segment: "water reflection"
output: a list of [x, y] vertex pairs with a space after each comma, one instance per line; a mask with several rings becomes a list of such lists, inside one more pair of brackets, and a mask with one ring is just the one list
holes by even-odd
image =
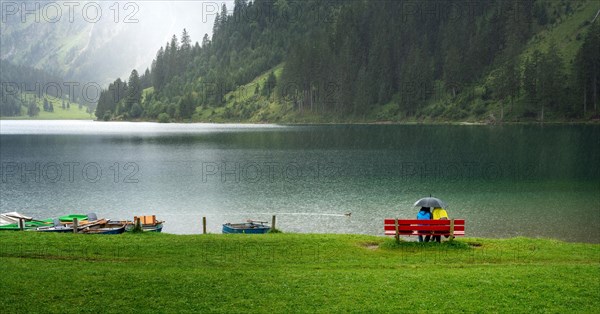
[[[412, 217], [417, 214], [412, 205], [418, 198], [432, 194], [448, 202], [450, 215], [467, 219], [467, 234], [471, 236], [503, 237], [516, 235], [556, 237], [572, 241], [600, 242], [600, 199], [599, 146], [600, 130], [598, 126], [547, 126], [543, 128], [527, 125], [494, 126], [352, 125], [286, 126], [260, 125], [193, 125], [80, 122], [2, 121], [0, 125], [0, 160], [2, 164], [2, 182], [0, 186], [0, 211], [18, 211], [41, 217], [74, 212], [94, 211], [111, 218], [130, 218], [135, 215], [154, 214], [167, 221], [164, 231], [175, 233], [201, 233], [201, 218], [207, 215], [211, 232], [220, 232], [220, 224], [248, 219], [270, 220], [271, 214], [277, 214], [279, 227], [288, 232], [353, 233], [382, 234], [382, 222], [384, 217]], [[59, 181], [43, 171], [53, 164], [61, 165], [63, 173]], [[75, 162], [73, 179], [66, 173]], [[340, 216], [351, 211], [352, 217]], [[96, 168], [102, 173], [94, 178]], [[17, 170], [6, 168], [17, 164]]]

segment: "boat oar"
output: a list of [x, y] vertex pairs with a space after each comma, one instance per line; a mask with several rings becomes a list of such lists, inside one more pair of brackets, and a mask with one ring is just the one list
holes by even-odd
[[93, 226], [102, 224], [107, 222], [107, 220], [105, 219], [99, 219], [79, 226], [78, 229], [79, 230]]

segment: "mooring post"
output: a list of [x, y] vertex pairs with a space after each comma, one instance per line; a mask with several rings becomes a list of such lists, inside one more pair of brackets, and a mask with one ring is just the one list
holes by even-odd
[[73, 232], [76, 233], [78, 232], [78, 220], [77, 218], [73, 218]]
[[143, 230], [142, 229], [141, 217], [135, 217], [135, 223], [134, 228], [135, 232], [139, 232]]
[[20, 231], [24, 231], [25, 225], [24, 220], [23, 218], [19, 218], [18, 226]]
[[273, 215], [272, 218], [271, 230], [275, 230], [276, 228], [276, 215]]
[[202, 220], [203, 232], [203, 234], [206, 234], [207, 233], [206, 226], [206, 217], [204, 216]]

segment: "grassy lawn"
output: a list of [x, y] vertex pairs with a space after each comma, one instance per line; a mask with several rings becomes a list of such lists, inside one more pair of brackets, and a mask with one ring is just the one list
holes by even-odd
[[[43, 110], [43, 98], [36, 98], [36, 102], [40, 110], [38, 115], [30, 118], [27, 114], [27, 108], [23, 106], [21, 111], [24, 115], [13, 117], [1, 117], [1, 119], [24, 120], [32, 119], [33, 120], [91, 120], [96, 118], [85, 111], [88, 107], [84, 106], [80, 109], [78, 103], [71, 103], [69, 109], [62, 109], [62, 100], [45, 94], [45, 97], [49, 102], [53, 104], [54, 112], [47, 112]], [[29, 101], [35, 97], [31, 94], [24, 94], [23, 96], [26, 101]]]
[[[573, 3], [574, 10], [570, 15], [563, 17], [562, 21], [556, 25], [552, 25], [547, 29], [543, 30], [530, 41], [524, 52], [523, 56], [531, 55], [535, 49], [546, 51], [552, 42], [559, 48], [560, 55], [564, 58], [563, 62], [567, 65], [565, 69], [570, 71], [570, 64], [575, 57], [577, 51], [583, 43], [583, 39], [577, 39], [578, 35], [583, 38], [585, 34], [585, 29], [582, 21], [591, 21], [599, 8], [597, 1], [582, 1], [577, 3]], [[558, 1], [550, 4], [558, 5]]]
[[210, 235], [128, 234], [120, 236], [102, 236], [5, 232], [0, 234], [0, 304], [4, 313], [19, 312], [267, 312], [390, 312], [596, 312], [600, 303], [600, 245], [567, 243], [551, 240], [518, 238], [505, 240], [464, 239], [450, 243], [422, 245], [412, 242], [395, 244], [393, 240], [375, 236], [275, 234], [254, 236], [240, 235]]

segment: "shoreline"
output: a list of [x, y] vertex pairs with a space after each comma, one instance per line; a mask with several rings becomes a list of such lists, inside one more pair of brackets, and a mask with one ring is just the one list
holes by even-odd
[[[573, 241], [557, 238], [541, 236], [518, 236], [496, 237], [466, 236], [458, 236], [453, 240], [457, 242], [486, 241], [515, 241], [519, 240], [534, 241], [549, 241], [575, 245], [600, 245], [600, 238], [595, 242], [578, 241], [574, 240]], [[347, 233], [313, 233], [289, 232], [281, 231], [280, 232], [261, 234], [263, 235], [249, 235], [258, 239], [265, 236], [280, 235], [298, 237], [314, 238], [345, 237], [353, 238], [354, 237], [371, 237], [375, 239], [385, 241], [394, 240], [394, 237], [381, 234]], [[206, 236], [217, 237], [227, 237], [232, 235], [230, 234], [207, 232], [206, 234], [200, 233], [175, 233], [162, 231], [157, 233], [152, 233], [152, 236], [181, 237], [201, 238]], [[416, 236], [400, 236], [400, 243], [419, 243]], [[0, 231], [0, 241], [1, 235], [8, 233], [15, 234], [24, 233], [21, 231]], [[35, 234], [48, 235], [53, 233], [29, 231], [24, 231], [27, 234]], [[81, 236], [78, 234], [69, 233], [55, 233], [68, 236]], [[128, 233], [109, 236], [120, 238]], [[452, 242], [443, 237], [441, 244], [445, 243]]]
[[211, 122], [207, 121], [175, 121], [166, 123], [162, 123], [154, 120], [114, 120], [106, 121], [90, 119], [28, 119], [4, 117], [0, 117], [0, 121], [77, 121], [100, 122], [114, 122], [137, 123], [175, 124], [206, 124], [223, 125], [227, 124], [246, 125], [274, 125], [297, 126], [343, 125], [420, 125], [424, 126], [445, 125], [476, 126], [492, 126], [515, 125], [537, 125], [541, 126], [548, 125], [600, 125], [600, 120], [578, 121], [549, 121], [545, 122], [527, 121], [511, 121], [499, 123], [476, 122], [468, 121], [429, 121], [425, 122], [407, 121], [384, 121], [362, 122], [281, 122], [274, 121], [254, 122], [228, 121]]

